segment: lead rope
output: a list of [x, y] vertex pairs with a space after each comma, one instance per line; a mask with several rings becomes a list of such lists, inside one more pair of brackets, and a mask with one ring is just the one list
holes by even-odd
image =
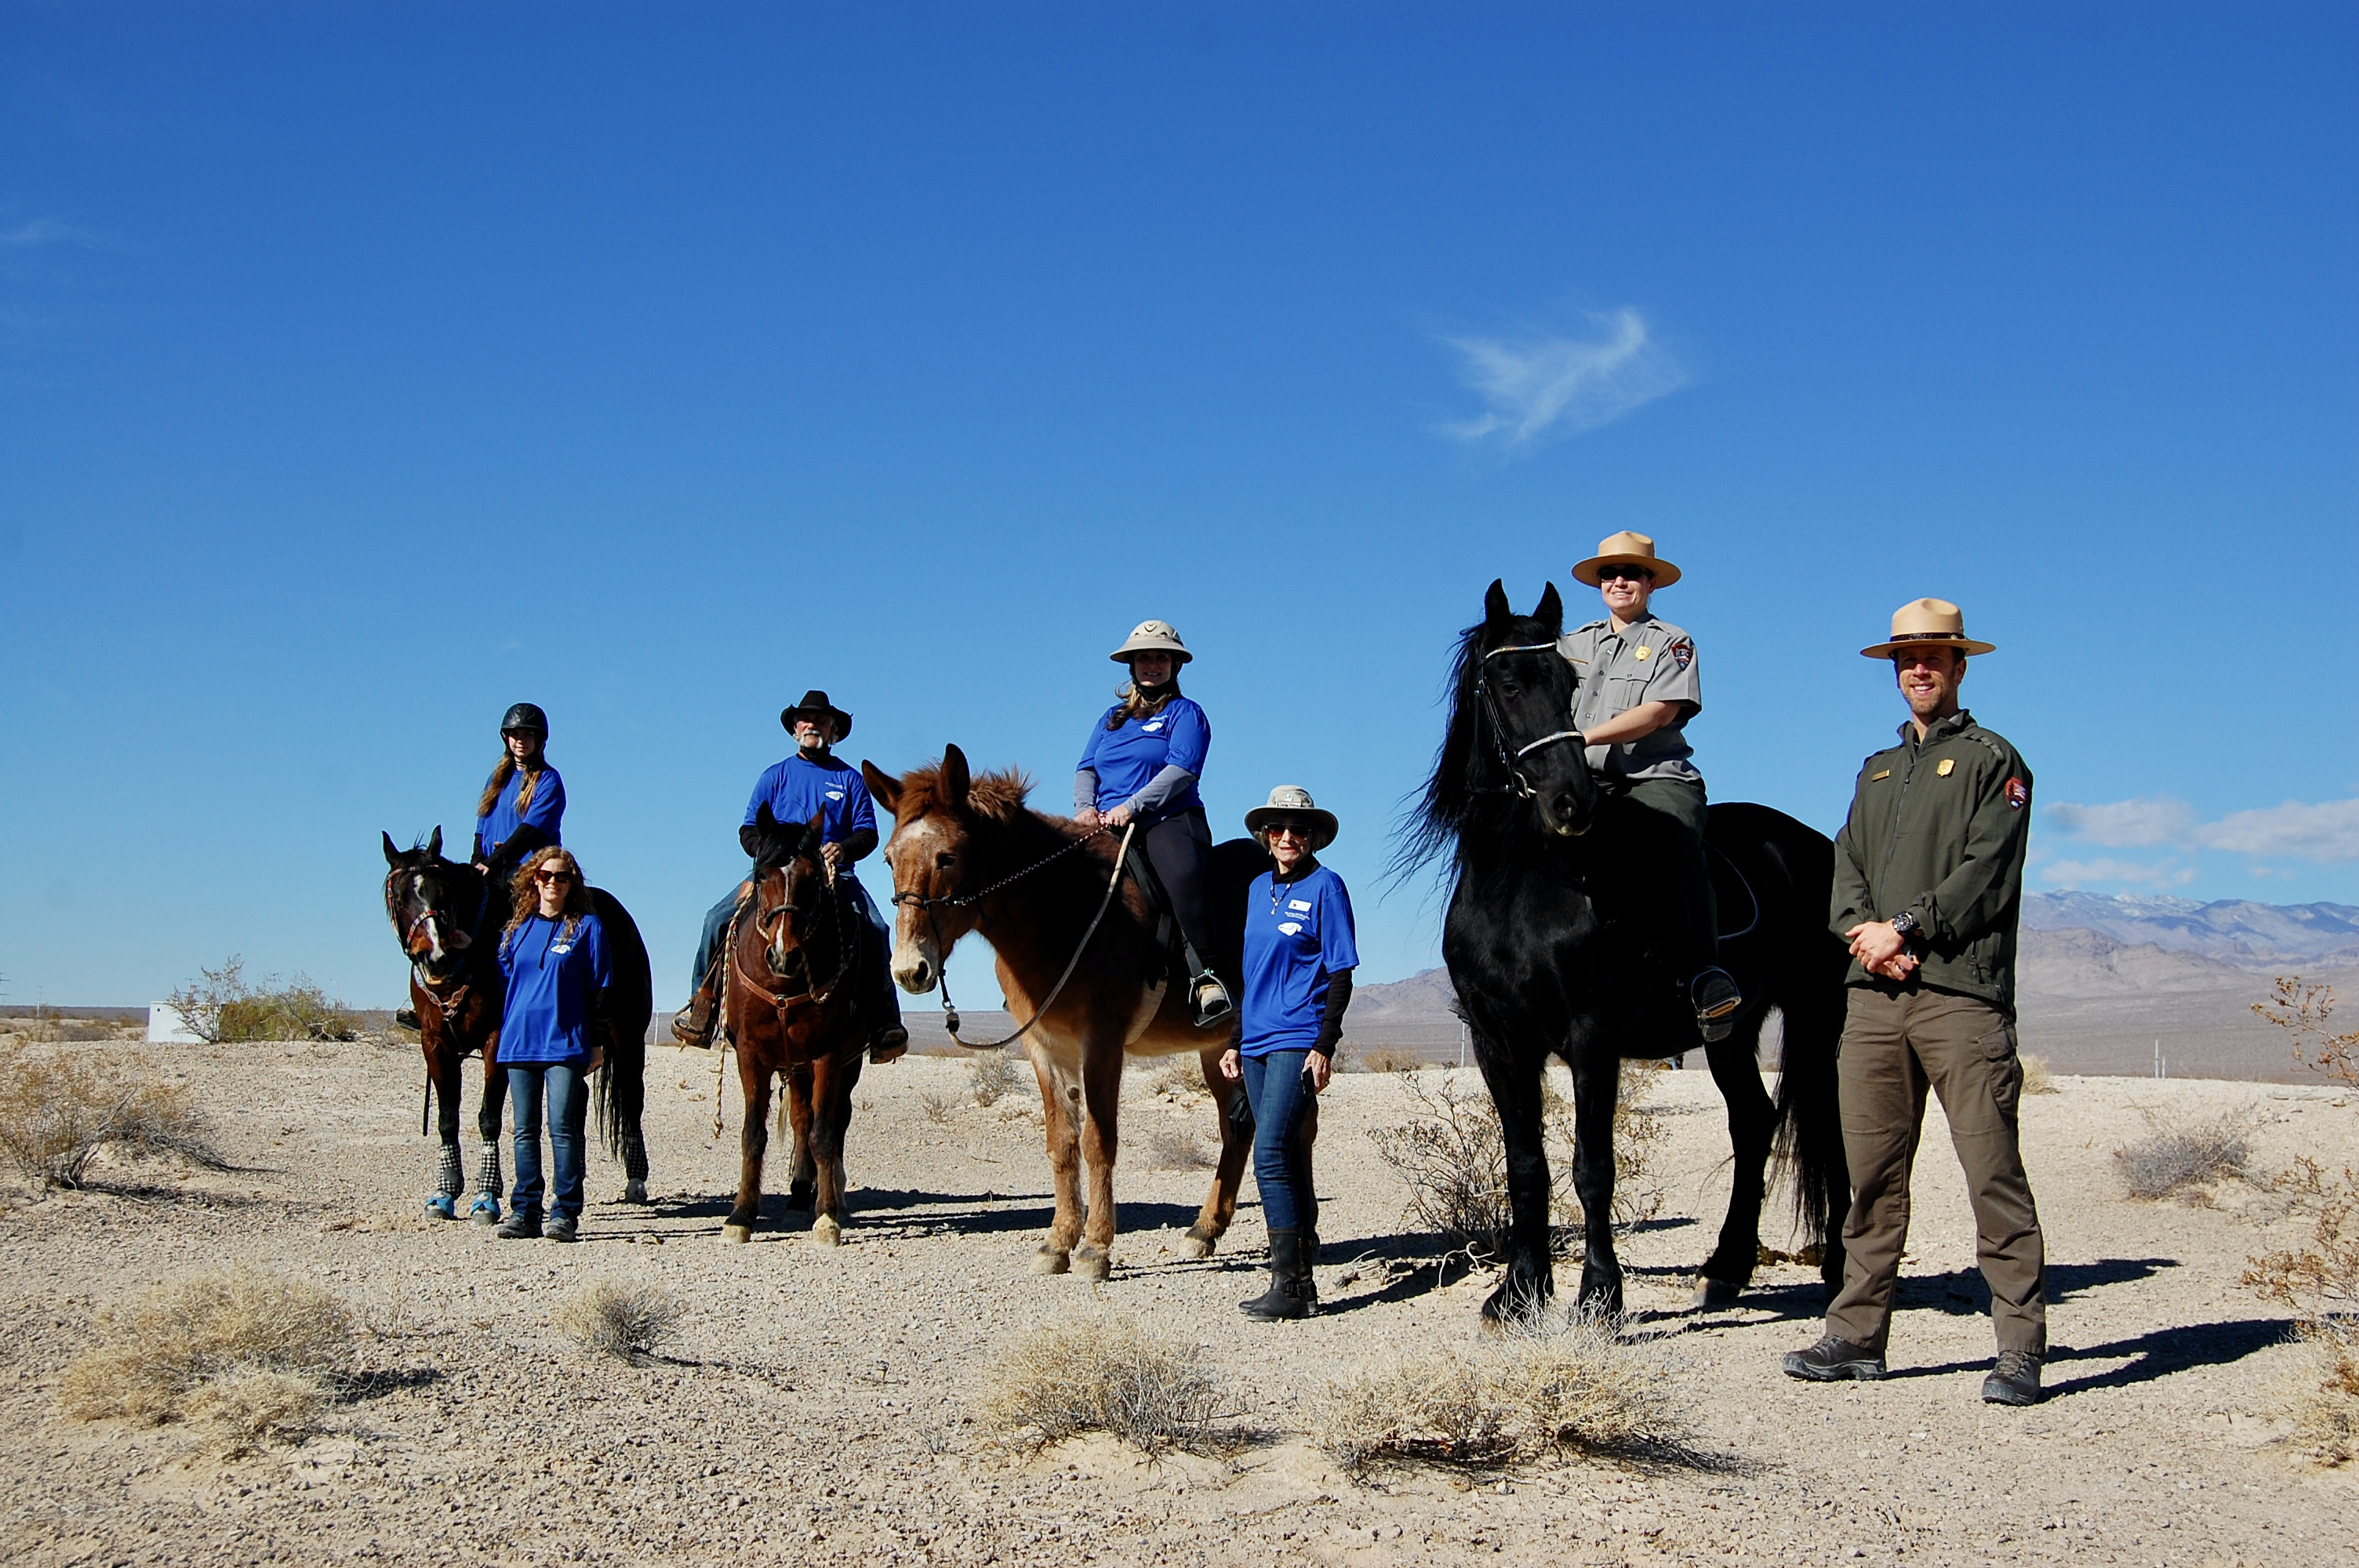
[[[714, 1092], [713, 1138], [720, 1140], [723, 1130], [722, 1102], [727, 1054], [734, 1048], [734, 1041], [728, 1031], [729, 975], [724, 972], [719, 979], [716, 1001], [715, 1048], [716, 1076]], [[759, 897], [757, 892], [734, 907], [724, 935], [723, 954], [728, 956], [725, 961], [734, 965], [735, 932], [745, 905]]]
[[977, 1051], [1000, 1049], [1016, 1042], [1038, 1024], [1058, 1000], [1107, 912], [1123, 877], [1128, 848], [1138, 825], [1135, 820], [1125, 827], [1107, 890], [1100, 906], [1054, 987], [1030, 1020], [1005, 1038], [985, 1044], [970, 1043], [959, 1037], [960, 1018], [947, 987], [947, 953], [942, 946], [929, 900], [927, 905], [928, 920], [933, 929], [937, 953], [942, 965], [939, 985], [943, 1002], [946, 1032], [956, 1044]]

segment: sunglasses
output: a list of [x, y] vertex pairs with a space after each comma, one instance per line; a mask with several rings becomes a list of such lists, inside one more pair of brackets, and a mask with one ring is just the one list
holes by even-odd
[[1314, 837], [1314, 829], [1305, 825], [1288, 822], [1268, 824], [1265, 829], [1265, 836], [1273, 839], [1282, 837], [1290, 837], [1307, 843]]
[[535, 873], [534, 880], [540, 882], [571, 882], [574, 879], [574, 872], [564, 870], [544, 870]]
[[1643, 568], [1631, 565], [1612, 565], [1600, 568], [1597, 574], [1601, 582], [1617, 580], [1651, 581], [1654, 574]]

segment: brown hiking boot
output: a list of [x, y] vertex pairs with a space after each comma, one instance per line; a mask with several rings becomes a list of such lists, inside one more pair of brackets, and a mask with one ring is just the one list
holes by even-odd
[[682, 1046], [700, 1049], [710, 1049], [714, 1011], [712, 992], [700, 989], [690, 1000], [686, 1007], [673, 1016], [670, 1030], [675, 1041]]

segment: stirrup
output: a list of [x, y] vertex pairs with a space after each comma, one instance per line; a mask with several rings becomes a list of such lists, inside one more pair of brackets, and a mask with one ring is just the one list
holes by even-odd
[[1234, 1011], [1234, 1003], [1223, 982], [1207, 968], [1194, 976], [1190, 982], [1193, 1026], [1200, 1029], [1206, 1028], [1229, 1017]]
[[1736, 1018], [1744, 1005], [1743, 995], [1734, 979], [1726, 971], [1716, 967], [1701, 971], [1691, 983], [1690, 997], [1701, 1038], [1709, 1044], [1723, 1040], [1733, 1032]]

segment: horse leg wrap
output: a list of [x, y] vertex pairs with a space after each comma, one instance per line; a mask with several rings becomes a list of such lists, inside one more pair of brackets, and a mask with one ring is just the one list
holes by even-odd
[[504, 1192], [501, 1166], [497, 1145], [488, 1144], [482, 1150], [478, 1168], [477, 1194], [470, 1206], [470, 1217], [487, 1222], [496, 1222], [500, 1217], [500, 1198]]
[[456, 1198], [462, 1191], [462, 1163], [460, 1151], [454, 1144], [445, 1144], [440, 1149], [438, 1195]]
[[649, 1166], [643, 1138], [633, 1136], [625, 1140], [623, 1150], [624, 1162], [626, 1176], [629, 1180], [643, 1184], [648, 1175]]

